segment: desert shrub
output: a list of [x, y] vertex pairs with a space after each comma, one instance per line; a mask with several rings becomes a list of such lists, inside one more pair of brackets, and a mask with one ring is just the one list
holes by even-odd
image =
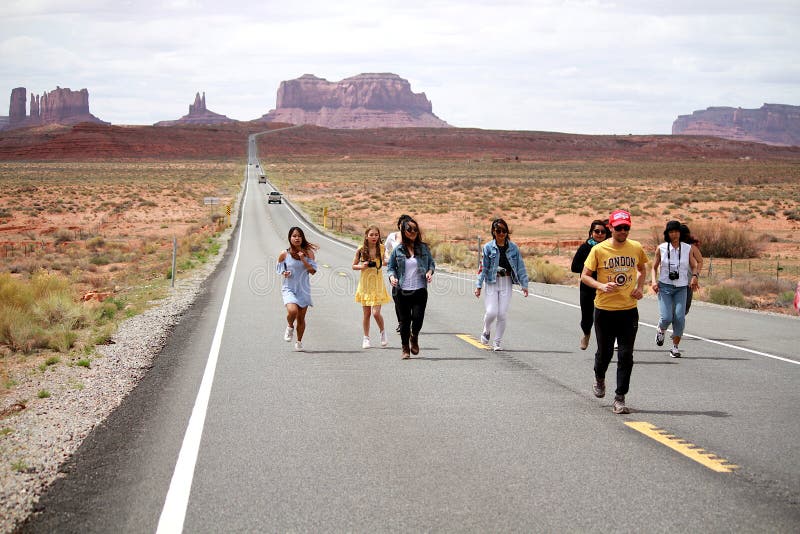
[[438, 263], [439, 262], [446, 263], [454, 265], [466, 267], [477, 264], [477, 260], [475, 254], [470, 252], [466, 245], [457, 243], [441, 242], [435, 245], [431, 248], [431, 252]]
[[709, 289], [709, 302], [722, 305], [741, 307], [747, 307], [747, 303], [745, 298], [741, 291], [738, 288], [726, 286], [716, 286]]
[[747, 228], [741, 225], [731, 225], [718, 223], [698, 224], [692, 228], [693, 235], [700, 241], [700, 250], [704, 257], [733, 258], [754, 258], [759, 256], [759, 243], [758, 238], [749, 232]]
[[783, 291], [789, 291], [794, 287], [792, 281], [788, 280], [777, 280], [775, 277], [752, 274], [747, 276], [737, 277], [725, 282], [726, 286], [738, 289], [744, 296], [752, 296], [763, 295], [769, 293], [779, 293]]
[[86, 248], [92, 251], [96, 251], [102, 248], [106, 245], [105, 239], [99, 236], [88, 239], [86, 243]]
[[55, 232], [54, 236], [54, 240], [56, 244], [64, 243], [73, 240], [74, 236], [73, 232], [66, 229], [60, 229]]
[[526, 267], [530, 281], [534, 282], [550, 284], [560, 284], [565, 278], [567, 273], [565, 269], [557, 265], [552, 264], [545, 260], [538, 258], [530, 262], [526, 261]]

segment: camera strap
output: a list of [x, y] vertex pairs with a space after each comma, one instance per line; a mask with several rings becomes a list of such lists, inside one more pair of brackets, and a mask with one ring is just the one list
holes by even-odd
[[[667, 256], [668, 272], [672, 272], [670, 253], [672, 246], [668, 241], [667, 246]], [[676, 267], [675, 272], [679, 272], [680, 265], [681, 259], [681, 253], [682, 245], [679, 241], [678, 252], [678, 262]]]

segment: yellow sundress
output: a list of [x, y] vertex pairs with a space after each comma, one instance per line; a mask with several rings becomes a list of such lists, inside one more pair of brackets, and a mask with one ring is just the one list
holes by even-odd
[[364, 306], [373, 306], [386, 304], [392, 301], [385, 285], [382, 270], [383, 246], [379, 245], [380, 250], [377, 259], [378, 265], [375, 267], [369, 267], [361, 271], [361, 274], [354, 300]]

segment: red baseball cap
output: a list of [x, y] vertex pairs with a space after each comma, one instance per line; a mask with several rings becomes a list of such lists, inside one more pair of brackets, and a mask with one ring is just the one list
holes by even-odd
[[609, 217], [609, 226], [614, 227], [624, 224], [630, 226], [631, 226], [631, 218], [630, 213], [624, 210], [619, 209], [612, 211]]

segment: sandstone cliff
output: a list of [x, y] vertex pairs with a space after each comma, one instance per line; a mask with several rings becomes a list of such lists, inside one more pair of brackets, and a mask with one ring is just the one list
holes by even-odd
[[26, 111], [27, 90], [23, 87], [19, 87], [12, 90], [10, 99], [9, 114], [5, 129], [52, 124], [70, 125], [85, 122], [108, 124], [91, 114], [89, 108], [89, 97], [88, 90], [84, 88], [79, 91], [58, 87], [54, 90], [40, 95], [31, 94], [30, 103], [30, 115]]
[[307, 73], [297, 79], [281, 82], [277, 95], [276, 108], [261, 117], [260, 121], [306, 124], [339, 129], [392, 127], [450, 127], [447, 123], [433, 114], [432, 105], [424, 93], [413, 93], [407, 80], [390, 73], [362, 74], [334, 83]]
[[728, 107], [712, 107], [694, 112], [690, 115], [681, 115], [673, 122], [672, 135], [703, 135], [735, 140], [760, 142], [768, 144], [788, 146], [800, 146], [800, 106], [773, 104], [765, 104], [759, 109], [747, 109]]
[[161, 121], [154, 124], [154, 126], [164, 126], [187, 125], [191, 124], [198, 125], [209, 125], [236, 122], [234, 119], [231, 119], [224, 115], [213, 112], [207, 109], [206, 105], [205, 92], [201, 96], [198, 91], [194, 103], [189, 105], [189, 113], [176, 120], [168, 121]]

